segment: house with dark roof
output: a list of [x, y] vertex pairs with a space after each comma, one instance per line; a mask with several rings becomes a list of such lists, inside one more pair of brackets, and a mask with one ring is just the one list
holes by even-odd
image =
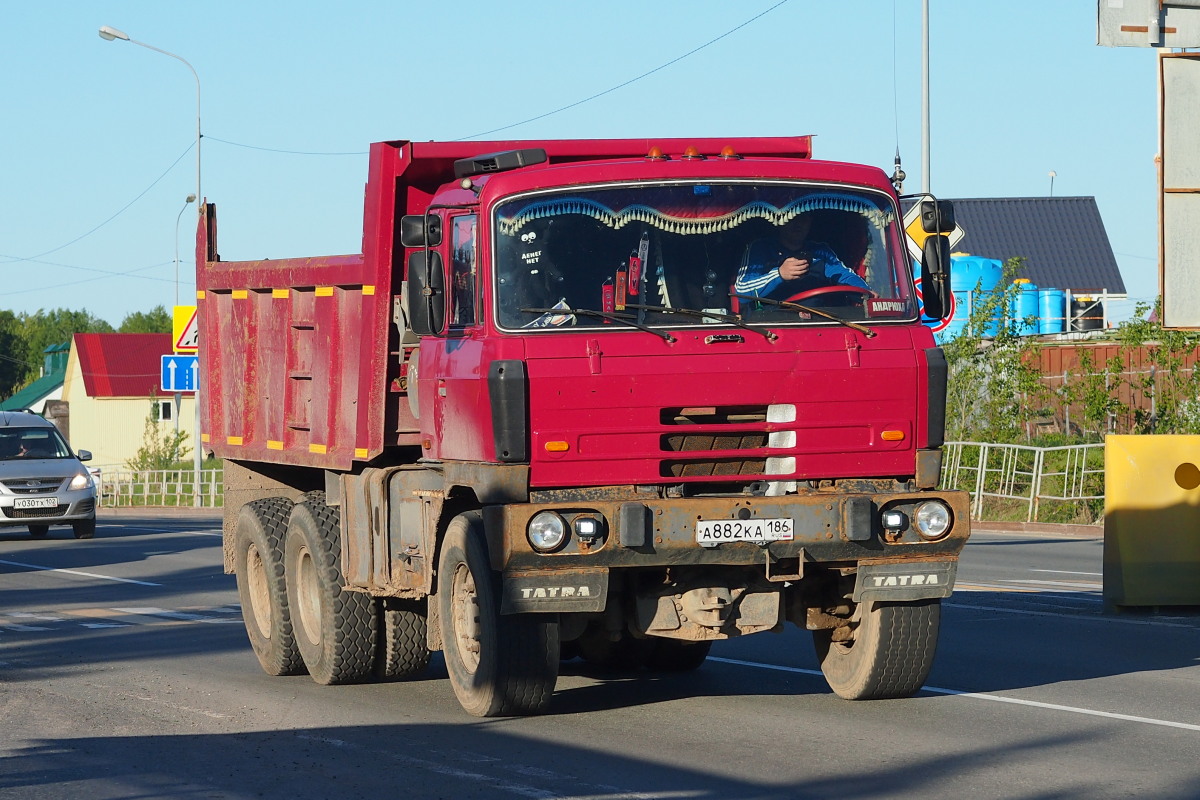
[[1010, 198], [953, 199], [956, 220], [966, 235], [954, 246], [954, 251], [1004, 261], [1017, 256], [1026, 259], [1024, 277], [1039, 287], [1070, 290], [1073, 295], [1126, 295], [1126, 289], [1094, 197], [1026, 197]]
[[194, 410], [193, 395], [183, 395], [178, 408], [172, 396], [163, 394], [160, 388], [161, 356], [172, 353], [172, 334], [80, 333], [74, 335], [63, 381], [62, 399], [68, 403], [70, 442], [72, 447], [88, 449], [93, 453], [93, 465], [103, 467], [121, 467], [134, 456], [143, 444], [145, 423], [155, 405], [158, 410], [161, 433], [179, 424], [191, 433]]

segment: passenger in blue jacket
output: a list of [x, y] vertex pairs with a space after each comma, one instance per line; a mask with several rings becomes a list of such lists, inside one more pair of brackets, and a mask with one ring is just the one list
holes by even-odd
[[829, 245], [808, 239], [812, 219], [810, 214], [800, 214], [789, 221], [779, 229], [777, 236], [757, 240], [750, 245], [737, 275], [734, 286], [736, 293], [783, 300], [800, 292], [821, 287], [839, 285], [868, 289], [867, 283], [844, 265]]

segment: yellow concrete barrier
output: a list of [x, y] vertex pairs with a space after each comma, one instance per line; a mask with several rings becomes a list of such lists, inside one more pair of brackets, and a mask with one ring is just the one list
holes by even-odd
[[1105, 460], [1104, 603], [1109, 610], [1130, 606], [1200, 606], [1200, 435], [1106, 436]]

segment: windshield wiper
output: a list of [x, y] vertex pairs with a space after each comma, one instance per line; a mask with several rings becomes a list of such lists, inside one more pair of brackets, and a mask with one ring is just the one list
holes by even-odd
[[696, 317], [714, 319], [761, 335], [769, 341], [773, 341], [779, 337], [771, 331], [763, 329], [747, 324], [738, 317], [734, 315], [716, 312], [684, 308], [669, 307], [654, 305], [645, 305], [626, 303], [626, 308], [630, 308], [661, 313], [673, 313]]
[[834, 315], [818, 309], [799, 304], [750, 295], [731, 293], [730, 297], [760, 302], [779, 307], [801, 311], [812, 314], [834, 321], [863, 333], [869, 338], [875, 337], [878, 333], [864, 325], [840, 318]]
[[657, 336], [669, 343], [674, 343], [677, 339], [669, 333], [654, 329], [637, 322], [628, 315], [620, 315], [613, 313], [594, 310], [564, 307], [560, 306], [555, 308], [520, 308], [519, 311], [523, 313], [548, 313], [587, 316], [595, 317], [625, 324], [638, 329]]

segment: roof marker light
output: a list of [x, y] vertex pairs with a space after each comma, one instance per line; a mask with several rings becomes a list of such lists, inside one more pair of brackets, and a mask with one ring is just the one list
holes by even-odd
[[740, 159], [741, 157], [735, 150], [732, 145], [725, 145], [721, 150], [719, 156], [723, 160]]
[[689, 145], [684, 151], [682, 158], [686, 160], [702, 160], [705, 158], [694, 145]]
[[656, 145], [651, 147], [646, 156], [646, 160], [667, 160], [667, 156], [662, 152], [661, 148]]

